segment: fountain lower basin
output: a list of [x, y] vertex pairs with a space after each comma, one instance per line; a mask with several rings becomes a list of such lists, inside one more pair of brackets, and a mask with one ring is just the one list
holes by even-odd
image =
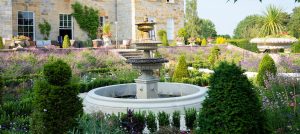
[[[124, 98], [121, 97], [128, 96], [132, 96], [136, 95], [136, 83], [130, 84], [123, 84], [104, 87], [94, 89], [90, 91], [84, 99], [83, 103], [85, 107], [84, 108], [85, 113], [93, 113], [101, 111], [109, 114], [122, 112], [125, 113], [128, 109], [132, 109], [136, 111], [151, 111], [157, 113], [160, 111], [164, 111], [168, 113], [172, 113], [176, 110], [183, 112], [185, 108], [194, 108], [198, 110], [202, 107], [201, 104], [204, 100], [207, 94], [207, 88], [198, 86], [180, 83], [158, 83], [158, 92], [159, 96], [165, 96], [162, 98], [144, 99]], [[168, 99], [164, 97], [169, 96]], [[173, 97], [178, 96], [180, 97]]]

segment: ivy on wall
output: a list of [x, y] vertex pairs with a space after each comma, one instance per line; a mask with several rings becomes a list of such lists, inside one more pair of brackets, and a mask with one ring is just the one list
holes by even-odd
[[90, 7], [84, 6], [78, 2], [77, 2], [73, 4], [72, 5], [73, 12], [72, 15], [76, 20], [80, 27], [83, 31], [87, 32], [89, 38], [94, 39], [97, 37], [97, 31], [99, 24], [99, 15], [98, 17], [99, 11]]

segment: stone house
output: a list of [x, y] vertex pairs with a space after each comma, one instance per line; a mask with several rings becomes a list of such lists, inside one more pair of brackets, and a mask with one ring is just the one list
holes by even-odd
[[33, 40], [40, 40], [44, 37], [39, 33], [38, 24], [46, 20], [50, 23], [52, 28], [50, 34], [50, 40], [57, 40], [57, 36], [62, 36], [68, 34], [72, 39], [79, 40], [85, 40], [88, 38], [86, 33], [80, 29], [75, 19], [71, 16], [72, 12], [71, 4], [77, 1], [84, 5], [95, 8], [95, 9], [99, 10], [99, 25], [103, 25], [105, 23], [111, 23], [112, 29], [113, 40], [121, 41], [127, 39], [135, 40], [138, 36], [135, 23], [142, 21], [145, 15], [152, 21], [157, 22], [155, 30], [150, 33], [152, 38], [157, 38], [157, 30], [163, 29], [167, 31], [169, 40], [174, 40], [178, 29], [184, 27], [184, 0], [0, 0], [0, 17], [1, 21], [0, 26], [0, 36], [7, 38], [17, 35], [23, 35], [28, 36]]

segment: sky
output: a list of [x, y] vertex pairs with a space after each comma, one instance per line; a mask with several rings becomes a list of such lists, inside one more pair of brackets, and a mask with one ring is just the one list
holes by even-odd
[[233, 32], [239, 22], [249, 15], [258, 14], [262, 15], [268, 5], [272, 4], [280, 8], [284, 11], [290, 13], [292, 13], [293, 8], [299, 6], [300, 6], [300, 3], [295, 3], [295, 1], [293, 0], [263, 0], [263, 2], [259, 2], [259, 0], [238, 0], [235, 4], [232, 0], [228, 2], [226, 1], [228, 0], [197, 0], [198, 4], [198, 13], [200, 18], [209, 19], [215, 24], [217, 33], [220, 34], [226, 34], [233, 35]]

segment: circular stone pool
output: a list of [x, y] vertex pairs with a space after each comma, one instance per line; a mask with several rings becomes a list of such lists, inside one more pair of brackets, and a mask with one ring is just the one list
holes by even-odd
[[158, 93], [161, 98], [149, 99], [135, 99], [134, 97], [136, 94], [136, 83], [130, 84], [123, 84], [104, 87], [97, 88], [92, 90], [88, 93], [84, 99], [83, 103], [84, 107], [84, 111], [87, 113], [92, 113], [100, 111], [111, 114], [111, 113], [126, 112], [128, 108], [137, 111], [152, 111], [156, 113], [160, 111], [164, 111], [168, 113], [171, 113], [177, 110], [184, 112], [184, 108], [195, 108], [198, 110], [202, 107], [201, 104], [204, 100], [207, 94], [207, 88], [188, 84], [178, 83], [158, 83]]

